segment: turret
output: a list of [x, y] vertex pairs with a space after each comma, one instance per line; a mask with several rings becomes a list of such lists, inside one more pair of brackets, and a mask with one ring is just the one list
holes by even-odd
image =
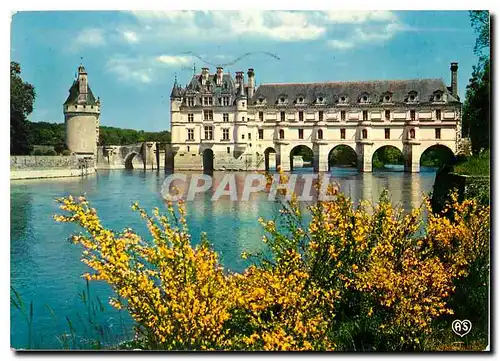
[[96, 99], [93, 94], [88, 83], [87, 73], [82, 64], [78, 68], [78, 75], [69, 90], [69, 95], [63, 106], [63, 110], [65, 118], [66, 141], [66, 145], [69, 150], [74, 153], [81, 156], [86, 156], [95, 155], [97, 150], [100, 110], [101, 103], [100, 99]]

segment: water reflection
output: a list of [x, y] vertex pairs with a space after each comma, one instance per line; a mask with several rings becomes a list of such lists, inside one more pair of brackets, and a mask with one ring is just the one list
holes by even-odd
[[[53, 198], [69, 194], [79, 195], [84, 193], [97, 210], [105, 226], [115, 230], [132, 227], [147, 238], [149, 234], [143, 220], [129, 208], [132, 202], [139, 201], [141, 206], [149, 210], [156, 206], [166, 212], [166, 205], [160, 193], [165, 176], [162, 172], [137, 170], [123, 171], [122, 170], [99, 171], [96, 175], [84, 178], [11, 181], [11, 283], [21, 294], [26, 302], [35, 301], [34, 334], [43, 334], [44, 340], [39, 347], [59, 347], [55, 338], [59, 333], [45, 308], [45, 304], [50, 305], [63, 323], [65, 316], [75, 319], [77, 313], [85, 315], [85, 309], [77, 294], [85, 285], [80, 275], [88, 269], [80, 262], [80, 249], [65, 240], [76, 228], [70, 224], [56, 224], [51, 216], [59, 210]], [[251, 193], [249, 201], [233, 202], [227, 195], [213, 202], [212, 197], [226, 172], [213, 172], [214, 182], [210, 189], [197, 195], [193, 202], [187, 202], [187, 218], [194, 242], [199, 242], [200, 231], [206, 232], [211, 243], [220, 255], [224, 266], [236, 271], [242, 271], [248, 264], [239, 257], [243, 251], [255, 252], [263, 249], [262, 230], [257, 220], [259, 216], [269, 219], [274, 218], [280, 205], [276, 202], [269, 202], [265, 193]], [[339, 183], [342, 190], [355, 201], [362, 199], [376, 201], [384, 188], [388, 188], [393, 203], [401, 204], [406, 210], [420, 205], [423, 192], [431, 191], [434, 178], [433, 170], [416, 174], [397, 172], [358, 173], [355, 169], [343, 168], [332, 168], [331, 173], [333, 179]], [[15, 347], [26, 346], [27, 328], [18, 312], [11, 312], [11, 344]], [[94, 284], [93, 291], [104, 301], [112, 294], [105, 284]], [[236, 186], [241, 196], [246, 172], [236, 172]], [[107, 317], [117, 319], [117, 314], [109, 313]], [[188, 177], [199, 173], [191, 172]], [[305, 170], [296, 170], [299, 174]]]

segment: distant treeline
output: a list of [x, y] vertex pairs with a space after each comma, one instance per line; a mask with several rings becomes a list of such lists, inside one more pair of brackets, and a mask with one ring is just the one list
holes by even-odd
[[[170, 142], [170, 131], [154, 132], [147, 132], [140, 130], [126, 129], [104, 126], [100, 126], [99, 137], [99, 145], [124, 145], [137, 143], [145, 141]], [[30, 143], [34, 145], [51, 146], [59, 153], [65, 148], [65, 127], [63, 123], [35, 122], [28, 122], [28, 131]]]

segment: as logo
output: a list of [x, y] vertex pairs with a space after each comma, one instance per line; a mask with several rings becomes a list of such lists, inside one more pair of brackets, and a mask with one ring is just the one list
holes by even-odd
[[463, 337], [469, 333], [472, 328], [472, 323], [468, 320], [462, 320], [464, 321], [458, 320], [454, 320], [452, 324], [452, 329], [458, 336]]

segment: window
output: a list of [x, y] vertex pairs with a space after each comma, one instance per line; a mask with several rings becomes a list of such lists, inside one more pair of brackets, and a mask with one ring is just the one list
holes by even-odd
[[190, 146], [187, 146], [187, 152], [190, 152]]
[[193, 122], [194, 120], [194, 114], [188, 114], [188, 122]]
[[436, 128], [435, 131], [435, 138], [437, 139], [441, 139], [441, 130], [440, 128]]
[[211, 97], [204, 97], [203, 100], [203, 105], [208, 106], [214, 105], [213, 104], [213, 98]]
[[204, 120], [208, 121], [212, 121], [213, 119], [213, 111], [211, 110], [205, 110], [203, 111], [204, 115]]
[[321, 140], [322, 138], [323, 140], [323, 130], [321, 129], [319, 129], [317, 133], [317, 138]]
[[411, 129], [410, 130], [410, 139], [415, 139], [415, 129], [413, 128]]
[[194, 129], [187, 129], [187, 140], [194, 140]]
[[390, 110], [385, 110], [385, 120], [389, 121], [390, 119]]
[[194, 106], [194, 99], [193, 97], [189, 97], [188, 96], [187, 101], [188, 106]]
[[243, 132], [242, 134], [242, 138], [244, 141], [245, 137], [245, 134]]
[[340, 133], [341, 139], [346, 139], [346, 129], [342, 128], [341, 130], [340, 128]]
[[245, 102], [242, 102], [242, 107], [245, 107]]
[[263, 140], [264, 136], [264, 134], [263, 129], [259, 129], [258, 132], [258, 134], [259, 140]]
[[241, 121], [244, 122], [245, 120], [244, 116], [243, 115]]
[[363, 121], [367, 121], [368, 119], [368, 110], [367, 112], [366, 110], [362, 112], [363, 120]]
[[341, 111], [341, 120], [344, 121], [346, 120], [346, 113], [345, 111]]
[[227, 154], [230, 154], [230, 147], [227, 147]]
[[390, 139], [390, 128], [385, 128], [385, 139]]
[[259, 112], [259, 120], [262, 121], [264, 120], [264, 113], [263, 112]]
[[302, 111], [301, 111], [297, 114], [299, 114], [299, 121], [303, 121], [304, 119], [304, 115]]
[[284, 131], [285, 130], [281, 129], [279, 131], [279, 137], [280, 139], [284, 139]]
[[323, 111], [319, 111], [318, 115], [319, 119], [319, 121], [323, 121]]
[[208, 140], [212, 140], [213, 138], [213, 127], [211, 126], [206, 126], [204, 127], [205, 133], [205, 139]]
[[283, 121], [284, 123], [285, 119], [285, 112], [280, 112], [280, 117], [281, 121]]
[[229, 140], [229, 129], [227, 128], [222, 129], [223, 133], [222, 132], [223, 138], [222, 140]]
[[303, 139], [303, 129], [298, 129], [298, 135], [299, 139]]
[[416, 118], [416, 114], [415, 110], [410, 110], [410, 118], [413, 122]]
[[251, 140], [251, 133], [248, 133], [248, 140]]
[[229, 97], [223, 97], [222, 99], [223, 103], [222, 102], [223, 106], [229, 106]]
[[367, 129], [363, 129], [362, 132], [362, 137], [363, 139], [367, 139], [368, 138], [368, 134]]
[[437, 109], [439, 110], [436, 110], [436, 120], [441, 120], [441, 110]]
[[227, 113], [223, 113], [223, 122], [229, 122], [229, 114]]

